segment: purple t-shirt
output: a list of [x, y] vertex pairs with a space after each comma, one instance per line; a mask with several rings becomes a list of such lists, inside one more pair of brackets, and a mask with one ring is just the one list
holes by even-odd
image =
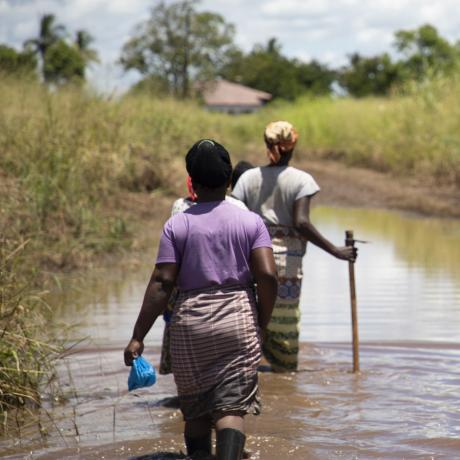
[[251, 250], [263, 247], [272, 248], [271, 240], [265, 225], [260, 217], [254, 213], [240, 208], [226, 201], [215, 201], [213, 202], [199, 203], [187, 210], [171, 217], [164, 226], [160, 242], [156, 263], [176, 263], [180, 265], [178, 280], [178, 285], [181, 290], [204, 288], [214, 285], [242, 284], [247, 285], [253, 281], [249, 266], [249, 261]]

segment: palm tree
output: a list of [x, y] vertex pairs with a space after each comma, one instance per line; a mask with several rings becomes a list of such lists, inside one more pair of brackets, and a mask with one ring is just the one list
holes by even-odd
[[90, 48], [90, 44], [95, 41], [91, 34], [84, 30], [77, 30], [75, 37], [75, 44], [81, 55], [86, 63], [93, 62], [99, 62], [97, 51], [94, 49]]
[[53, 44], [59, 40], [62, 39], [66, 32], [65, 26], [56, 23], [56, 17], [52, 14], [44, 14], [40, 20], [40, 29], [38, 37], [33, 39], [29, 39], [24, 43], [25, 47], [31, 47], [41, 58], [43, 64], [45, 54], [48, 48]]

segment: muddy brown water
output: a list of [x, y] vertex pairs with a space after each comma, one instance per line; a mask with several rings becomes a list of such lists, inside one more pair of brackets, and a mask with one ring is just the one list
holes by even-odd
[[[460, 222], [420, 218], [383, 211], [319, 208], [314, 211], [314, 222], [332, 241], [341, 242], [346, 228], [354, 229], [356, 238], [372, 241], [361, 246], [356, 271], [361, 349], [361, 374], [351, 374], [350, 320], [347, 269], [345, 264], [310, 246], [304, 261], [304, 281], [301, 299], [302, 315], [300, 372], [293, 374], [260, 373], [263, 412], [260, 417], [247, 417], [248, 447], [254, 459], [460, 459]], [[59, 381], [66, 398], [63, 404], [44, 394], [44, 411], [40, 414], [43, 428], [41, 435], [35, 425], [22, 427], [20, 435], [0, 441], [1, 457], [15, 459], [52, 459], [175, 458], [162, 453], [178, 453], [183, 449], [181, 416], [177, 409], [167, 406], [175, 391], [172, 376], [160, 376], [153, 387], [128, 394], [126, 382], [128, 372], [122, 361], [122, 350], [130, 335], [152, 265], [141, 261], [88, 273], [83, 282], [65, 284], [56, 302], [56, 315], [68, 322], [79, 322], [73, 333], [89, 337], [59, 364]], [[158, 364], [162, 324], [159, 320], [146, 340], [146, 358]]]

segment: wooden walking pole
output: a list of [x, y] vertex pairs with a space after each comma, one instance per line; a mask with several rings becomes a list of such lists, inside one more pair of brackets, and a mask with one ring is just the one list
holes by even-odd
[[[350, 291], [351, 309], [352, 331], [353, 355], [353, 372], [359, 372], [359, 347], [358, 324], [357, 311], [356, 288], [355, 279], [354, 262], [349, 261], [349, 277]], [[347, 230], [345, 233], [345, 242], [346, 246], [354, 247], [355, 242], [353, 232], [352, 230]]]

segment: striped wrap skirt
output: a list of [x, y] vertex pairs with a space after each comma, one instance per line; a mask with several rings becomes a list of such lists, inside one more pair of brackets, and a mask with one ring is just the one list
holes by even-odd
[[257, 370], [261, 357], [261, 348], [254, 292], [252, 288], [239, 286], [217, 286], [206, 289], [180, 292], [175, 303], [170, 325], [170, 346], [172, 370], [177, 387], [181, 411], [185, 420], [192, 420], [204, 416], [211, 416], [217, 412], [248, 413], [260, 414]]
[[280, 226], [269, 226], [268, 229], [272, 240], [274, 256], [278, 274], [278, 293], [273, 313], [264, 338], [263, 351], [265, 357], [275, 372], [285, 372], [297, 370], [298, 363], [300, 310], [299, 306], [302, 277], [302, 261], [306, 251], [306, 242], [293, 228]]

